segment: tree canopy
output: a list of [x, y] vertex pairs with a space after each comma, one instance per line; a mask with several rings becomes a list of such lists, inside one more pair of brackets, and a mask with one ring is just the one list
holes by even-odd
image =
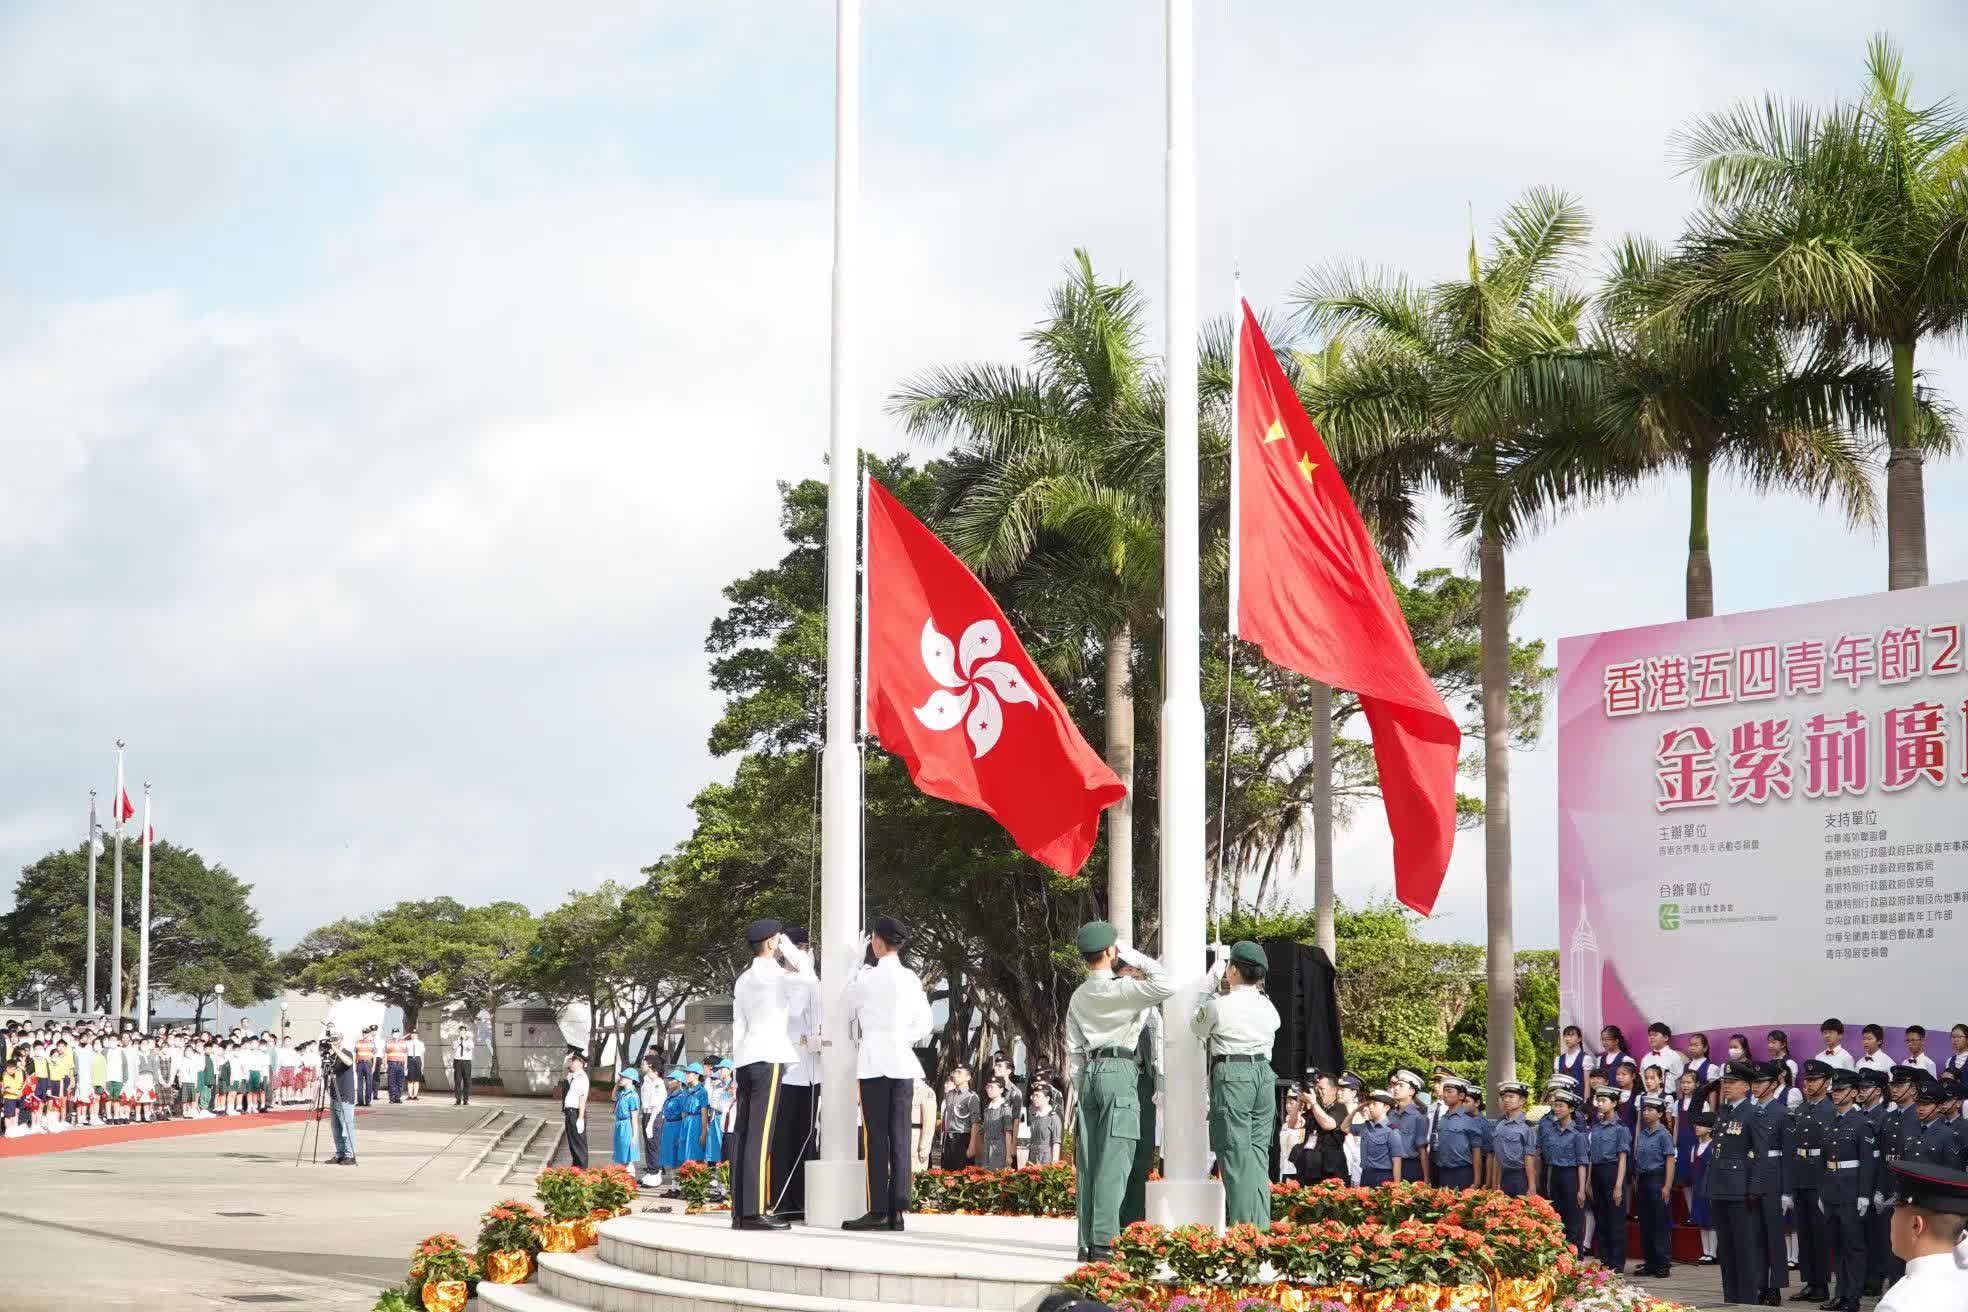
[[422, 1007], [453, 1000], [493, 1007], [505, 991], [509, 964], [528, 948], [537, 929], [531, 913], [523, 904], [505, 901], [472, 908], [448, 896], [418, 901], [404, 901], [372, 915], [339, 920], [313, 930], [283, 956], [280, 966], [294, 986], [335, 997], [372, 996], [403, 1011], [405, 1028], [414, 1028]]

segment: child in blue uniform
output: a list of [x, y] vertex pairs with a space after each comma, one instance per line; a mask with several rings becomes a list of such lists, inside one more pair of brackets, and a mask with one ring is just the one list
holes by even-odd
[[1388, 1114], [1395, 1101], [1391, 1094], [1381, 1089], [1369, 1093], [1362, 1105], [1365, 1117], [1355, 1117], [1350, 1124], [1350, 1132], [1360, 1139], [1360, 1183], [1362, 1187], [1374, 1187], [1392, 1181], [1395, 1160], [1403, 1155], [1402, 1135], [1389, 1123]]
[[1695, 1145], [1690, 1154], [1684, 1177], [1690, 1191], [1689, 1222], [1700, 1230], [1703, 1257], [1699, 1264], [1712, 1265], [1717, 1264], [1717, 1236], [1710, 1202], [1703, 1187], [1712, 1155], [1712, 1131], [1716, 1113], [1705, 1109], [1693, 1112], [1689, 1117], [1696, 1137]]
[[1663, 1278], [1671, 1274], [1671, 1208], [1669, 1200], [1674, 1179], [1676, 1146], [1664, 1122], [1667, 1100], [1656, 1093], [1642, 1098], [1642, 1124], [1633, 1144], [1631, 1164], [1636, 1183], [1635, 1195], [1642, 1237], [1643, 1263], [1639, 1275]]
[[666, 1175], [688, 1160], [686, 1152], [685, 1100], [682, 1093], [683, 1071], [673, 1068], [665, 1077], [667, 1095], [661, 1110], [663, 1124], [659, 1153], [658, 1165]]
[[1633, 1137], [1619, 1118], [1620, 1094], [1612, 1087], [1602, 1087], [1593, 1095], [1598, 1119], [1587, 1132], [1590, 1200], [1594, 1217], [1596, 1254], [1603, 1265], [1617, 1274], [1625, 1274], [1627, 1175]]
[[632, 1071], [623, 1071], [618, 1075], [615, 1093], [615, 1115], [612, 1151], [612, 1162], [633, 1168], [638, 1162], [640, 1134], [640, 1102], [636, 1078]]
[[683, 1070], [685, 1078], [682, 1098], [685, 1120], [685, 1161], [713, 1161], [706, 1154], [706, 1114], [708, 1106], [707, 1094], [701, 1083], [704, 1072], [700, 1063], [692, 1063]]
[[1552, 1111], [1537, 1123], [1536, 1151], [1540, 1178], [1538, 1190], [1549, 1199], [1559, 1214], [1567, 1242], [1583, 1255], [1585, 1181], [1582, 1170], [1585, 1165], [1585, 1135], [1576, 1118], [1582, 1100], [1576, 1092], [1561, 1087], [1549, 1095]]

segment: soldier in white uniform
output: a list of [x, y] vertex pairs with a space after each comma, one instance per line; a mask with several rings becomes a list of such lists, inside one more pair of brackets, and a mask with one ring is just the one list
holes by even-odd
[[1904, 1277], [1894, 1282], [1877, 1305], [1877, 1312], [1960, 1312], [1968, 1307], [1968, 1244], [1964, 1244], [1964, 1226], [1968, 1224], [1968, 1173], [1925, 1161], [1893, 1163], [1889, 1168], [1899, 1200], [1891, 1216], [1891, 1239], [1894, 1253], [1907, 1263]]
[[1209, 1139], [1220, 1165], [1225, 1194], [1227, 1224], [1268, 1227], [1271, 1222], [1269, 1150], [1276, 1131], [1276, 1106], [1271, 1056], [1281, 1016], [1260, 988], [1268, 968], [1267, 956], [1258, 944], [1244, 940], [1218, 959], [1213, 973], [1226, 991], [1203, 999], [1192, 1019], [1192, 1030], [1207, 1048], [1210, 1071]]

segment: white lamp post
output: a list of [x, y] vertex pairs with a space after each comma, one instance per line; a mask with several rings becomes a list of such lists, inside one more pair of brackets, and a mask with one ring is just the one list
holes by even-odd
[[214, 1034], [223, 1034], [223, 999], [225, 992], [225, 986], [222, 981], [214, 985], [215, 999], [215, 1017]]

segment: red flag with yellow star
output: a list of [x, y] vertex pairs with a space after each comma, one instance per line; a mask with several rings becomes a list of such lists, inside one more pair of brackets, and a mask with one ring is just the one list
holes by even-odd
[[1259, 646], [1271, 662], [1358, 695], [1371, 733], [1387, 820], [1393, 835], [1396, 895], [1403, 904], [1426, 916], [1435, 903], [1453, 846], [1460, 730], [1422, 666], [1384, 565], [1319, 433], [1298, 399], [1246, 302], [1241, 310], [1233, 479], [1232, 622], [1234, 635]]

